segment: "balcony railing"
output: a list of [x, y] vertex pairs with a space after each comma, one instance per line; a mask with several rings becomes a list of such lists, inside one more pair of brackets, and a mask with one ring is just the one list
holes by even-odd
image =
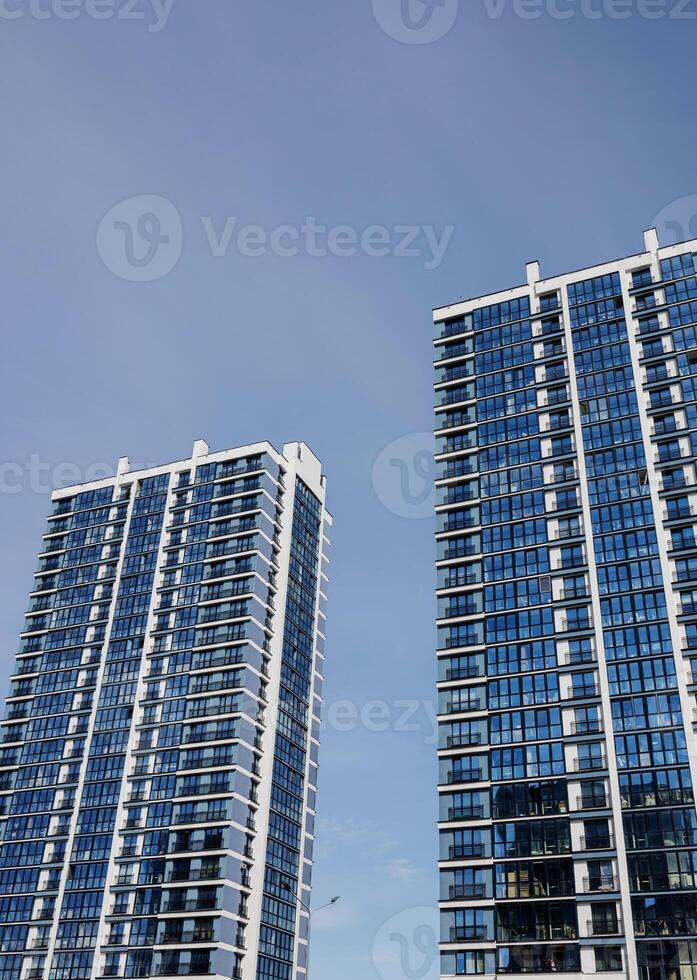
[[466, 845], [451, 845], [449, 848], [449, 859], [452, 860], [467, 858], [476, 858], [484, 856], [484, 845], [480, 843], [475, 843]]
[[487, 941], [489, 937], [487, 927], [477, 925], [467, 926], [461, 926], [451, 927], [450, 932], [450, 942], [467, 941]]
[[165, 877], [165, 882], [177, 882], [201, 880], [218, 880], [221, 876], [220, 868], [216, 867], [202, 867], [197, 875], [186, 871], [172, 871], [167, 873]]
[[560, 630], [566, 632], [576, 632], [589, 630], [593, 627], [589, 616], [573, 618], [562, 617], [560, 621]]
[[448, 774], [448, 783], [463, 783], [478, 782], [482, 780], [482, 769], [469, 769], [471, 770], [453, 771]]
[[210, 969], [197, 968], [195, 964], [191, 965], [187, 964], [179, 965], [162, 964], [159, 968], [158, 972], [150, 975], [153, 976], [163, 977], [178, 976], [192, 976], [192, 969], [196, 976], [212, 976]]
[[607, 797], [604, 795], [600, 796], [583, 797], [585, 796], [577, 797], [577, 809], [580, 810], [603, 809], [607, 808], [609, 804]]
[[692, 830], [672, 830], [658, 833], [635, 834], [627, 839], [627, 846], [629, 850], [660, 849], [675, 847], [693, 846], [697, 840], [697, 836]]
[[634, 931], [636, 936], [665, 937], [673, 935], [687, 935], [693, 933], [694, 929], [694, 923], [692, 919], [687, 923], [684, 918], [674, 919], [667, 917], [652, 921], [634, 921]]
[[478, 819], [484, 816], [484, 807], [480, 805], [474, 805], [467, 807], [451, 807], [448, 811], [448, 819], [451, 821], [473, 819]]
[[138, 790], [130, 793], [127, 797], [125, 802], [130, 803], [139, 802], [143, 802], [148, 798], [146, 790]]
[[621, 921], [618, 919], [614, 920], [610, 919], [605, 921], [593, 920], [587, 921], [587, 935], [595, 937], [601, 937], [621, 935], [622, 931]]
[[602, 757], [594, 757], [590, 758], [576, 758], [573, 765], [574, 771], [581, 772], [600, 770], [605, 769], [607, 765], [606, 760]]
[[572, 687], [569, 693], [569, 698], [574, 699], [579, 699], [599, 696], [599, 690], [597, 686], [598, 685], [590, 684], [587, 685]]
[[559, 541], [579, 537], [583, 535], [583, 529], [579, 526], [573, 526], [575, 527], [559, 529], [561, 528], [553, 529], [548, 536], [550, 541]]
[[564, 664], [568, 666], [576, 666], [589, 664], [593, 664], [597, 662], [593, 650], [588, 650], [586, 651], [568, 653], [564, 658]]
[[473, 898], [473, 899], [485, 897], [485, 887], [484, 883], [469, 883], [471, 884], [451, 885], [449, 888], [449, 900], [455, 900]]
[[688, 458], [691, 454], [687, 451], [680, 449], [671, 450], [659, 449], [658, 456], [657, 454], [656, 462], [661, 463], [668, 463]]
[[481, 710], [481, 700], [476, 698], [465, 701], [451, 701], [446, 703], [445, 708], [445, 713], [449, 714], [456, 713]]
[[469, 666], [447, 669], [445, 679], [448, 680], [458, 680], [475, 678], [483, 675], [483, 668], [478, 664], [474, 664]]
[[654, 875], [638, 876], [630, 878], [630, 891], [635, 892], [667, 891], [684, 890], [693, 890], [697, 885], [697, 877], [691, 873], [683, 873], [677, 872], [666, 875]]
[[609, 833], [604, 835], [582, 836], [580, 839], [580, 846], [581, 850], [592, 851], [600, 851], [614, 848], [614, 836]]
[[613, 875], [597, 875], [584, 877], [583, 882], [584, 892], [588, 893], [609, 892], [615, 892], [619, 890], [619, 885], [618, 878]]
[[466, 747], [472, 745], [479, 745], [482, 741], [482, 735], [478, 732], [472, 732], [468, 733], [463, 733], [459, 735], [448, 736], [446, 740], [448, 748]]
[[573, 735], [577, 735], [599, 733], [601, 730], [601, 725], [599, 720], [587, 720], [583, 721], [575, 721], [570, 724], [570, 733]]
[[199, 942], [204, 942], [209, 943], [213, 941], [213, 935], [198, 934], [192, 930], [180, 933], [163, 933], [159, 939], [159, 943], [164, 945], [168, 944], [187, 945]]

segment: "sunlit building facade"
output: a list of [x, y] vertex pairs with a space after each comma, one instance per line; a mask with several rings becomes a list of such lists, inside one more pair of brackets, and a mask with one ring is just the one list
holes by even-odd
[[697, 679], [697, 240], [661, 248], [655, 231], [648, 231], [642, 254], [543, 280], [538, 263], [528, 264], [526, 284], [435, 310], [440, 816], [441, 973], [444, 977], [564, 974], [638, 980], [694, 980], [697, 976], [697, 746], [694, 733]]
[[267, 442], [215, 454], [200, 440], [187, 460], [133, 473], [123, 458], [114, 478], [55, 492], [0, 736], [0, 980], [83, 980], [139, 977], [262, 980], [304, 980], [307, 972], [309, 917], [324, 653], [329, 518], [320, 463], [304, 443], [290, 443], [279, 453]]

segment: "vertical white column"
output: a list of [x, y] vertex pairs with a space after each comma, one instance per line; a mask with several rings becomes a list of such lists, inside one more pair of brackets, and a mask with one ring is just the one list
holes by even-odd
[[273, 633], [270, 643], [270, 659], [268, 663], [267, 703], [260, 766], [260, 779], [258, 795], [257, 830], [254, 846], [254, 859], [250, 875], [251, 894], [248, 899], [248, 923], [247, 927], [248, 947], [242, 963], [242, 980], [255, 980], [257, 971], [259, 938], [261, 922], [271, 800], [271, 791], [279, 706], [282, 650], [288, 582], [290, 545], [295, 487], [295, 476], [289, 469], [286, 475], [282, 517], [282, 526], [279, 537], [279, 567], [276, 577], [276, 613]]

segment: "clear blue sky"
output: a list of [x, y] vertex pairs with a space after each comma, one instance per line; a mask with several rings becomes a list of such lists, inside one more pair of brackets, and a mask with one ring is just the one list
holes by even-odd
[[[49, 498], [41, 487], [63, 462], [82, 472], [126, 454], [141, 465], [181, 458], [201, 436], [216, 449], [262, 439], [307, 441], [325, 463], [335, 524], [326, 694], [334, 716], [323, 743], [315, 900], [341, 893], [342, 903], [315, 918], [313, 980], [393, 980], [432, 977], [427, 929], [436, 894], [435, 761], [429, 708], [406, 717], [402, 701], [431, 701], [435, 679], [432, 521], [424, 515], [422, 470], [407, 472], [431, 425], [430, 307], [522, 281], [525, 260], [539, 258], [549, 274], [640, 250], [642, 230], [657, 216], [697, 232], [695, 94], [697, 21], [641, 17], [637, 0], [627, 20], [614, 20], [611, 0], [585, 0], [601, 17], [582, 16], [579, 1], [557, 0], [574, 17], [559, 20], [546, 0], [535, 19], [522, 18], [511, 0], [451, 0], [431, 11], [415, 0], [406, 26], [397, 0], [285, 3], [178, 0], [160, 31], [151, 0], [137, 0], [145, 20], [97, 20], [83, 5], [76, 20], [60, 20], [56, 3], [41, 20], [20, 0], [5, 0], [0, 17], [2, 286], [4, 337], [1, 373], [0, 568], [3, 689], [12, 661]], [[308, 217], [329, 228], [382, 226], [368, 249], [320, 257], [298, 231]], [[401, 224], [452, 233], [439, 265], [418, 233], [417, 256], [366, 254]], [[131, 203], [99, 223], [117, 203], [143, 194], [159, 198], [125, 250], [141, 203]], [[148, 264], [148, 247], [165, 235], [161, 266]], [[351, 233], [343, 229], [332, 251], [351, 251]], [[372, 465], [387, 445], [407, 435], [376, 469]], [[405, 499], [398, 459], [412, 481]]]

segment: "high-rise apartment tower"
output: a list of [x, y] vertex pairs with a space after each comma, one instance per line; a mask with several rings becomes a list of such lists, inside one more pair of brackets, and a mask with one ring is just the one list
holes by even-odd
[[695, 980], [697, 976], [697, 743], [693, 729], [697, 702], [697, 240], [662, 248], [652, 229], [640, 254], [543, 280], [536, 262], [528, 264], [526, 284], [435, 310], [440, 816], [441, 973], [445, 977], [561, 974], [637, 980]]
[[288, 443], [280, 454], [267, 442], [214, 454], [199, 440], [190, 459], [133, 473], [123, 458], [114, 478], [55, 492], [1, 731], [0, 764], [0, 979], [85, 980], [138, 977], [261, 980], [304, 980], [307, 970], [310, 895], [324, 652], [328, 512], [319, 461], [303, 443]]

